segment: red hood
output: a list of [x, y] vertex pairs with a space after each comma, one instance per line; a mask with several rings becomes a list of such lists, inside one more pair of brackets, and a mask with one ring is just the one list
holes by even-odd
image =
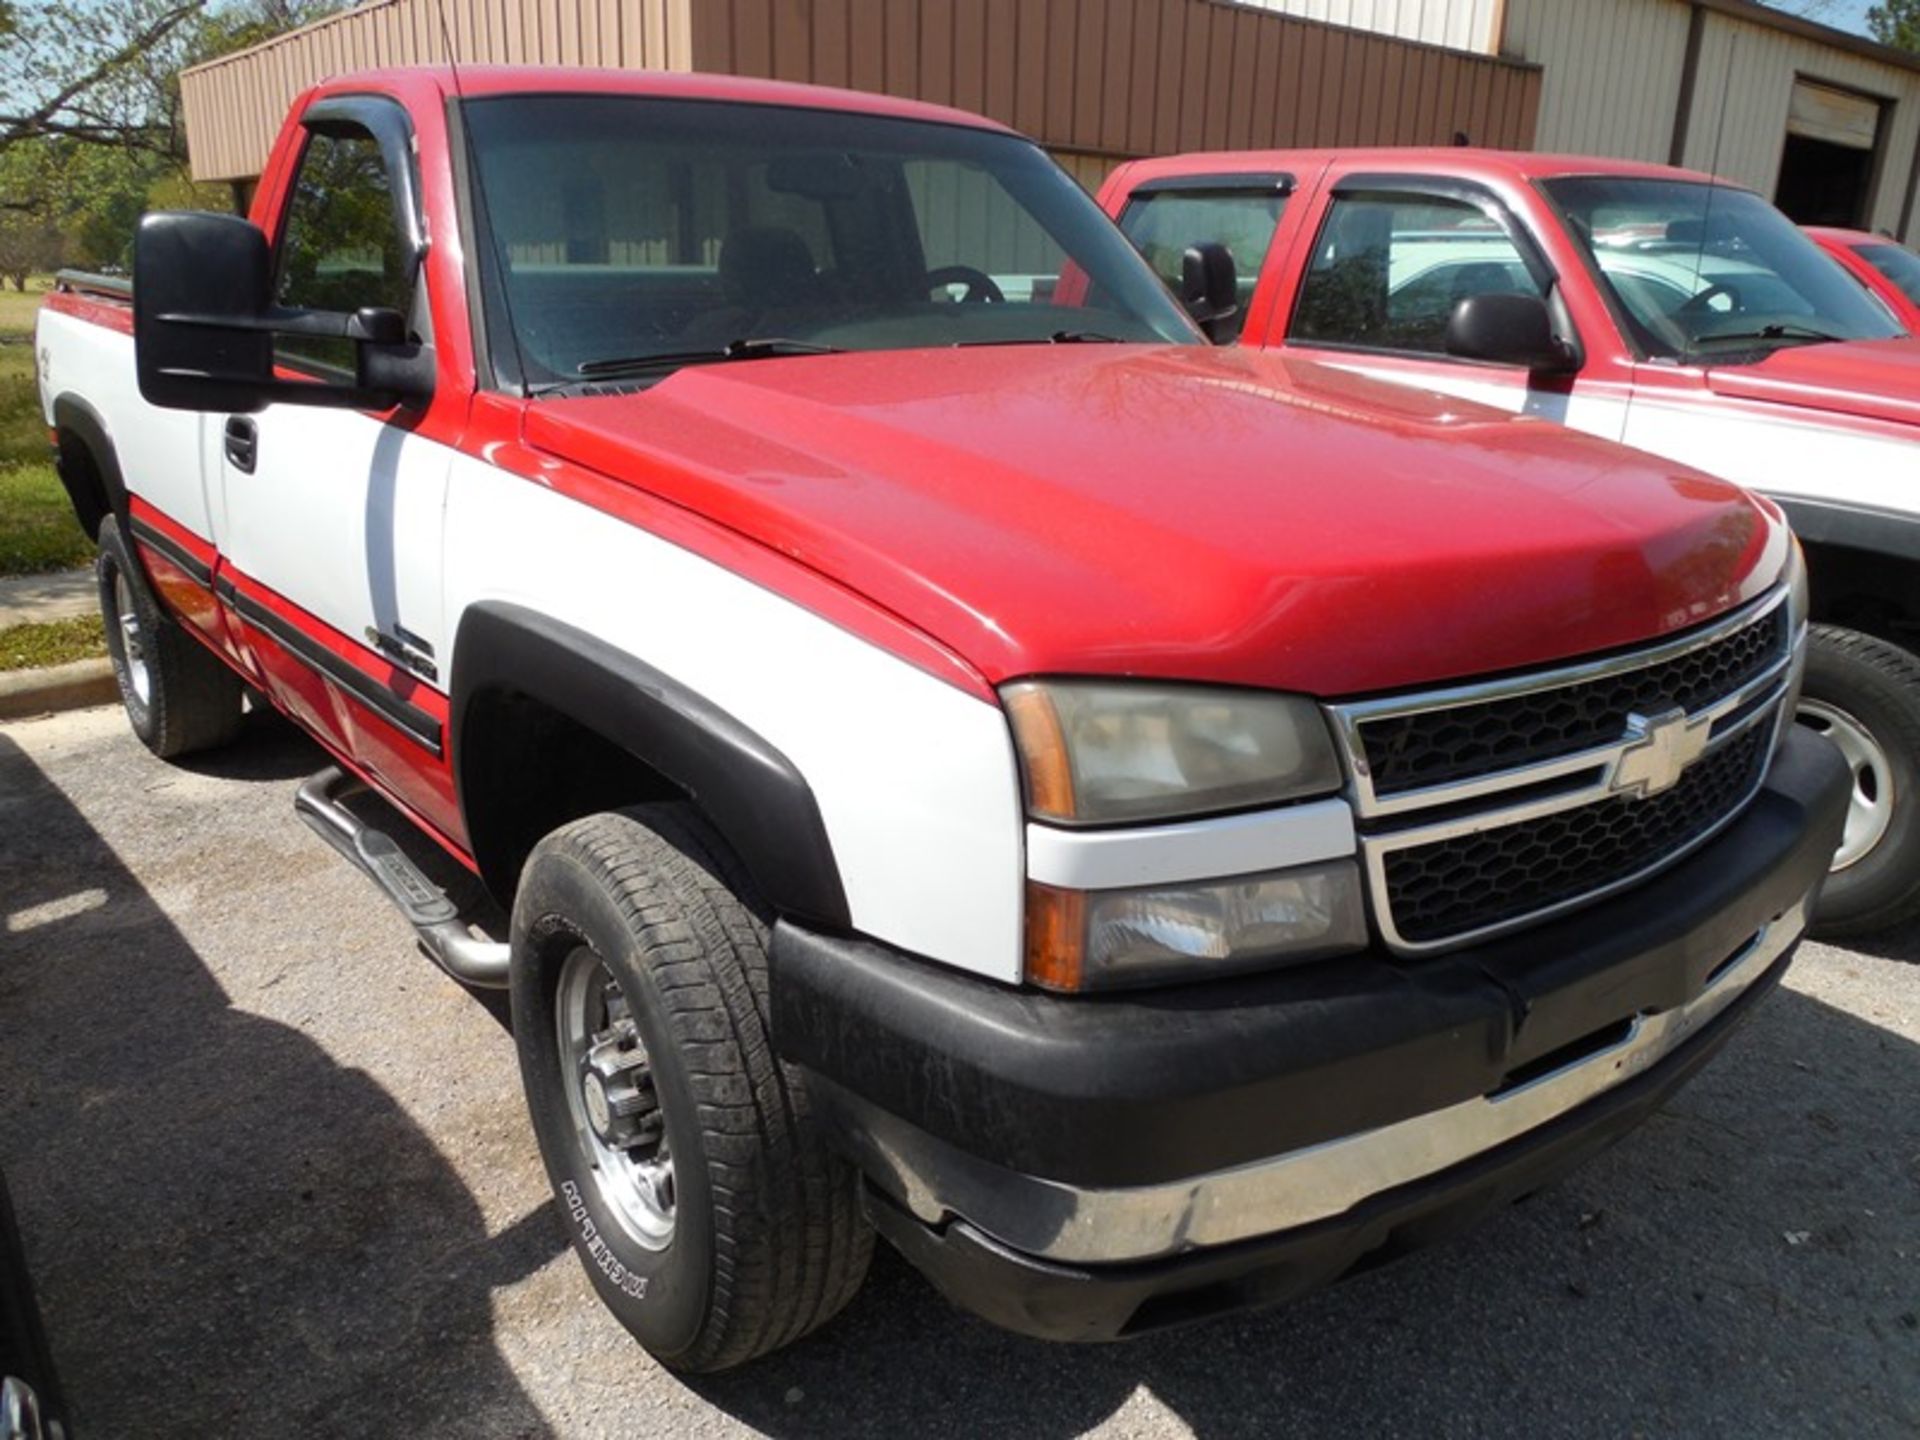
[[1710, 388], [1718, 394], [1920, 426], [1920, 339], [1902, 338], [1787, 347], [1756, 364], [1712, 370], [1707, 377]]
[[859, 592], [960, 653], [992, 681], [1033, 673], [1137, 674], [1346, 694], [1508, 669], [1644, 641], [1715, 614], [1762, 589], [1779, 570], [1784, 539], [1741, 491], [1682, 467], [1561, 429], [1278, 356], [1245, 351], [1080, 345], [838, 355], [688, 368], [642, 394], [543, 402], [528, 412], [529, 444], [692, 507]]

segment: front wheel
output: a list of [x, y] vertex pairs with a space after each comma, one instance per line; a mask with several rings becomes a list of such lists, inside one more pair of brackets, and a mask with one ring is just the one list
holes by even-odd
[[569, 1236], [602, 1300], [655, 1358], [679, 1370], [711, 1372], [730, 1368], [798, 1339], [842, 1309], [863, 1281], [874, 1239], [860, 1212], [857, 1174], [829, 1152], [810, 1111], [803, 1077], [775, 1057], [768, 1037], [766, 953], [770, 918], [741, 867], [712, 830], [684, 806], [653, 805], [576, 821], [540, 842], [525, 867], [513, 910], [511, 990], [513, 1026], [531, 1118]]
[[1887, 929], [1920, 913], [1920, 736], [1920, 658], [1879, 639], [1835, 626], [1821, 625], [1812, 628], [1804, 692], [1796, 719], [1832, 740], [1853, 769], [1853, 790], [1843, 838], [1814, 914], [1813, 934], [1829, 937], [1857, 936]]

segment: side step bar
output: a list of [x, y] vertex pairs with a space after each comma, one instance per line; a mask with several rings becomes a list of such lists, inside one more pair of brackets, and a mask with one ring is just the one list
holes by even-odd
[[328, 766], [301, 784], [294, 806], [301, 819], [374, 882], [415, 928], [422, 950], [454, 979], [479, 988], [504, 988], [508, 982], [509, 945], [476, 937], [451, 899], [407, 858], [392, 837], [363, 823], [339, 802], [365, 785], [336, 766]]

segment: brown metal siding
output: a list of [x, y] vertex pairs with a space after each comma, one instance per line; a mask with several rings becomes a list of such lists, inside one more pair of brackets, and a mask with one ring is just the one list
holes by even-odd
[[[710, 71], [839, 85], [954, 104], [1012, 125], [1085, 166], [1175, 150], [1329, 144], [1444, 143], [1463, 130], [1478, 143], [1525, 149], [1533, 143], [1542, 76], [1531, 66], [1312, 23], [1225, 0], [466, 0], [447, 0], [454, 53], [461, 62], [567, 64]], [[256, 176], [290, 99], [327, 75], [373, 66], [445, 59], [435, 0], [375, 0], [327, 21], [181, 75], [193, 174], [201, 180]]]

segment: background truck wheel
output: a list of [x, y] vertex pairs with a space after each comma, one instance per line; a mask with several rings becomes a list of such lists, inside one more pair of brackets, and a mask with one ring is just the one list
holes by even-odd
[[514, 1032], [531, 1116], [564, 1222], [596, 1291], [653, 1356], [676, 1369], [713, 1372], [737, 1365], [800, 1338], [844, 1307], [863, 1281], [874, 1241], [860, 1211], [857, 1174], [824, 1147], [800, 1076], [777, 1060], [769, 1045], [766, 960], [770, 915], [719, 838], [685, 806], [652, 805], [575, 821], [539, 843], [523, 871], [513, 915], [511, 996]]
[[234, 738], [244, 717], [241, 680], [220, 659], [166, 616], [153, 597], [114, 516], [101, 521], [96, 571], [107, 645], [131, 728], [154, 755], [169, 759], [223, 745]]
[[1833, 739], [1853, 768], [1855, 787], [1844, 837], [1815, 913], [1813, 933], [1831, 937], [1860, 935], [1886, 929], [1920, 913], [1920, 818], [1915, 812], [1920, 796], [1920, 658], [1878, 639], [1838, 627], [1819, 625], [1812, 628], [1805, 687], [1797, 721]]

